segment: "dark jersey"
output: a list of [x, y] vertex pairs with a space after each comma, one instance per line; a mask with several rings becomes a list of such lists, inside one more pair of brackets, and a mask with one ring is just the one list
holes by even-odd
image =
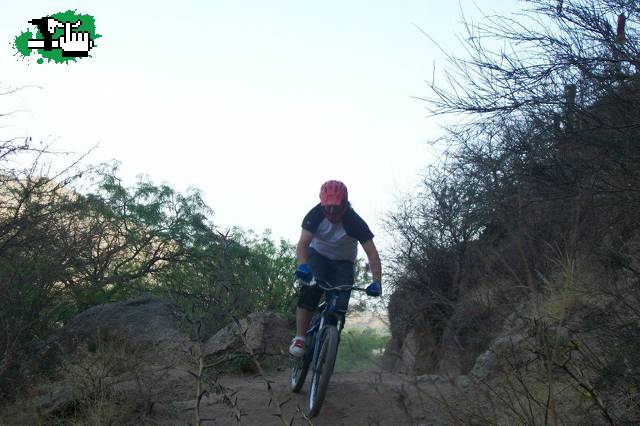
[[307, 213], [302, 223], [302, 227], [315, 235], [309, 245], [320, 254], [331, 259], [338, 260], [346, 260], [355, 261], [357, 254], [357, 242], [363, 243], [370, 240], [374, 237], [367, 224], [350, 206], [340, 222], [334, 224], [325, 218], [321, 205], [319, 203]]

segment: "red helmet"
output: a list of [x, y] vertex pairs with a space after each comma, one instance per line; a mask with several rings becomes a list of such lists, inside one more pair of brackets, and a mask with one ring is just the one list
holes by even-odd
[[341, 181], [333, 180], [329, 180], [322, 185], [320, 191], [320, 198], [322, 206], [336, 206], [340, 205], [344, 203], [348, 200], [348, 194], [347, 187]]
[[320, 193], [320, 198], [324, 213], [328, 220], [335, 223], [339, 221], [347, 210], [348, 198], [348, 194], [347, 187], [341, 181], [331, 180], [326, 182], [321, 186]]

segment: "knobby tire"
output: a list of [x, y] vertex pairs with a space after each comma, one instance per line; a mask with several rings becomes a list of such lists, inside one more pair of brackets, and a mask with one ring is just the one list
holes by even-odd
[[316, 368], [313, 374], [309, 394], [309, 417], [316, 416], [319, 412], [324, 401], [329, 383], [334, 367], [337, 353], [339, 336], [338, 331], [335, 326], [327, 326], [322, 333], [319, 352], [316, 364]]
[[291, 391], [297, 393], [299, 392], [304, 384], [308, 371], [310, 364], [309, 357], [306, 353], [302, 359], [296, 360], [292, 360], [293, 364], [291, 368], [290, 387]]

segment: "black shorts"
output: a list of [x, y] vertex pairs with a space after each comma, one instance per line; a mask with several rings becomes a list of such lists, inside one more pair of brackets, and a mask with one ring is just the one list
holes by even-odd
[[[309, 248], [308, 266], [309, 266], [313, 275], [319, 280], [324, 281], [323, 286], [332, 286], [353, 285], [354, 281], [354, 266], [353, 262], [346, 260], [333, 260], [321, 255], [313, 249]], [[315, 310], [324, 291], [317, 286], [302, 286], [300, 292], [298, 306], [310, 310]], [[347, 312], [351, 291], [340, 291], [336, 305], [337, 311], [345, 313]]]

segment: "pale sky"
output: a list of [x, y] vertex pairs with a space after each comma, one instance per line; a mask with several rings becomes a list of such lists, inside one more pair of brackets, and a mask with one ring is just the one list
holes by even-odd
[[[456, 34], [461, 34], [460, 9], [474, 19], [482, 11], [507, 13], [522, 4], [516, 0], [438, 1], [229, 1], [41, 1], [7, 1], [0, 16], [0, 86], [39, 85], [41, 89], [25, 89], [11, 99], [1, 99], [0, 112], [16, 108], [29, 109], [3, 120], [3, 134], [32, 136], [34, 140], [53, 141], [57, 148], [82, 152], [98, 144], [89, 160], [93, 162], [116, 159], [121, 163], [120, 175], [132, 184], [139, 173], [183, 191], [191, 185], [200, 189], [220, 229], [236, 226], [260, 232], [269, 227], [275, 237], [297, 241], [303, 215], [317, 203], [320, 183], [331, 178], [346, 182], [353, 205], [378, 237], [375, 241], [384, 248], [385, 239], [379, 222], [394, 205], [395, 195], [412, 191], [422, 170], [434, 157], [426, 142], [442, 133], [437, 119], [428, 117], [424, 102], [412, 98], [429, 94], [425, 82], [446, 65], [442, 54], [415, 26], [421, 27], [449, 51], [462, 53]], [[95, 16], [97, 33], [103, 34], [88, 58], [66, 65], [19, 60], [12, 48], [13, 38], [31, 26], [28, 20], [71, 9]]]

